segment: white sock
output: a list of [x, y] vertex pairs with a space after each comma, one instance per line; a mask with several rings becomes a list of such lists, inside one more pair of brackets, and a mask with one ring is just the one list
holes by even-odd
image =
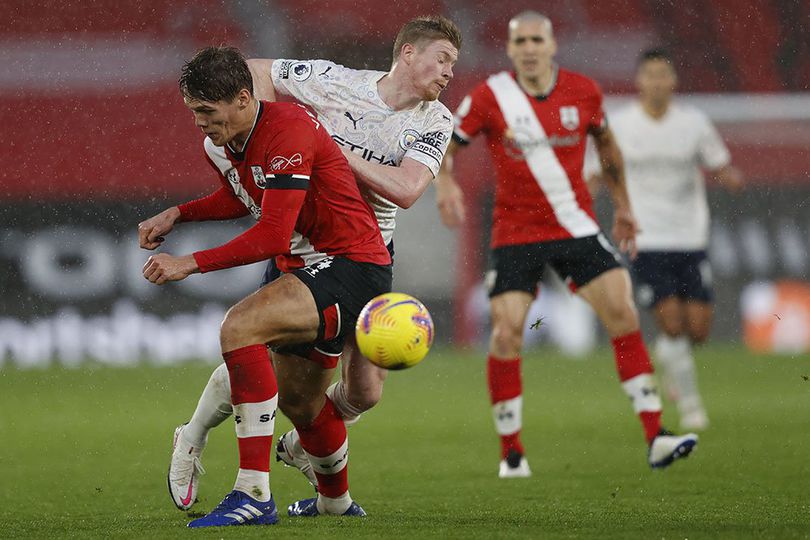
[[346, 385], [343, 380], [339, 380], [328, 387], [326, 393], [333, 403], [338, 412], [344, 420], [347, 426], [352, 425], [358, 421], [361, 414], [365, 411], [354, 405], [348, 400], [348, 390]]
[[657, 339], [656, 346], [656, 355], [666, 374], [669, 384], [673, 385], [676, 394], [678, 409], [681, 414], [702, 408], [702, 403], [697, 386], [696, 375], [690, 340], [685, 336], [681, 336], [674, 338], [661, 334]]
[[237, 478], [233, 489], [247, 494], [260, 502], [269, 502], [271, 495], [269, 480], [269, 472], [259, 471], [239, 468]]
[[653, 375], [649, 373], [643, 373], [622, 382], [621, 384], [626, 394], [631, 400], [635, 414], [639, 414], [643, 412], [660, 412], [662, 408], [661, 401]]
[[346, 512], [353, 502], [348, 490], [344, 494], [337, 498], [332, 498], [319, 494], [316, 503], [317, 509], [322, 514], [326, 514], [341, 515]]
[[493, 417], [497, 434], [503, 436], [513, 434], [522, 430], [522, 395], [511, 399], [497, 402], [492, 406]]
[[183, 429], [182, 435], [191, 445], [203, 448], [206, 444], [209, 431], [220, 424], [232, 414], [230, 383], [228, 371], [226, 364], [222, 363], [213, 372], [200, 398], [191, 420]]

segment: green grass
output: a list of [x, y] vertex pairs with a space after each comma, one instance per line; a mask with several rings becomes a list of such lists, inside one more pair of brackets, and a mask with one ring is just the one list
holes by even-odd
[[[282, 518], [278, 526], [191, 531], [184, 527], [191, 517], [173, 507], [165, 490], [172, 429], [189, 415], [212, 367], [197, 364], [174, 368], [98, 369], [30, 371], [0, 370], [0, 537], [196, 538], [279, 537], [424, 538], [810, 538], [810, 379], [810, 357], [753, 356], [739, 349], [716, 346], [699, 352], [701, 381], [712, 422], [693, 457], [665, 471], [648, 470], [641, 429], [615, 379], [611, 357], [606, 351], [582, 361], [571, 361], [541, 350], [524, 359], [524, 440], [534, 473], [532, 479], [504, 481], [497, 478], [498, 449], [485, 392], [483, 355], [435, 351], [421, 367], [391, 374], [382, 403], [350, 431], [352, 493], [370, 514], [367, 519], [326, 518], [311, 520]], [[203, 459], [208, 473], [202, 480], [197, 513], [210, 510], [232, 486], [237, 456], [231, 422], [214, 431]], [[311, 493], [294, 469], [273, 468], [272, 486], [280, 508]], [[283, 418], [276, 425], [279, 434], [290, 426]], [[671, 410], [665, 414], [666, 423], [677, 424]]]

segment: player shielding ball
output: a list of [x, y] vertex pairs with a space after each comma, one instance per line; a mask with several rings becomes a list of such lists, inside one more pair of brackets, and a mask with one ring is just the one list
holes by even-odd
[[[341, 148], [355, 175], [363, 195], [375, 212], [383, 241], [393, 255], [394, 249], [393, 237], [397, 207], [408, 208], [420, 197], [438, 171], [453, 129], [451, 113], [437, 98], [450, 81], [461, 44], [461, 34], [453, 22], [441, 16], [416, 17], [402, 26], [394, 42], [392, 64], [389, 71], [351, 69], [327, 60], [256, 59], [248, 61], [258, 97], [274, 100], [276, 95], [289, 96], [313, 109], [319, 121]], [[210, 430], [222, 423], [232, 413], [228, 371], [224, 363], [214, 371], [188, 424], [177, 428], [168, 481], [172, 501], [180, 509], [190, 508], [199, 487], [200, 461]], [[387, 371], [370, 364], [349, 341], [344, 350], [341, 380], [330, 386], [327, 392], [339, 415], [350, 424], [380, 400]], [[301, 443], [298, 431], [294, 430], [280, 437], [276, 449], [278, 458], [302, 471], [313, 485], [319, 484], [316, 471]], [[284, 261], [284, 270], [302, 264], [297, 258], [312, 256], [313, 246], [294, 237], [291, 259]], [[278, 276], [278, 265], [270, 264], [265, 281], [270, 282]], [[312, 504], [295, 506], [290, 512], [312, 514]], [[333, 351], [336, 360], [342, 351]]]
[[509, 22], [507, 52], [515, 71], [495, 74], [472, 90], [457, 109], [455, 132], [438, 179], [438, 205], [445, 225], [456, 226], [464, 219], [463, 195], [452, 175], [454, 154], [479, 133], [485, 133], [497, 174], [491, 245], [493, 265], [487, 277], [491, 305], [492, 327], [487, 368], [489, 391], [496, 430], [501, 440], [500, 477], [525, 477], [531, 474], [520, 437], [522, 422], [521, 348], [527, 313], [546, 264], [551, 267], [592, 306], [610, 336], [620, 380], [641, 422], [648, 447], [648, 465], [662, 468], [691, 452], [697, 441], [697, 435], [675, 436], [661, 428], [661, 404], [653, 376], [653, 369], [639, 329], [638, 315], [632, 299], [629, 275], [618, 253], [601, 232], [592, 210], [592, 201], [582, 174], [586, 138], [592, 135], [607, 176], [614, 207], [613, 236], [622, 249], [634, 254], [637, 227], [626, 191], [621, 154], [604, 119], [601, 91], [591, 79], [557, 66], [553, 61], [557, 48], [549, 18], [529, 10], [518, 15]]
[[708, 338], [713, 314], [712, 274], [707, 254], [709, 235], [709, 213], [702, 167], [727, 188], [737, 190], [742, 186], [742, 174], [731, 165], [728, 150], [707, 116], [696, 108], [672, 102], [678, 78], [671, 57], [663, 49], [650, 49], [641, 54], [637, 69], [636, 83], [639, 93], [638, 101], [623, 108], [610, 117], [612, 128], [625, 160], [628, 192], [640, 226], [640, 232], [637, 238], [638, 256], [632, 263], [632, 270], [639, 292], [639, 301], [654, 313], [659, 332], [655, 348], [657, 362], [663, 370], [664, 387], [676, 401], [682, 429], [699, 430], [707, 428], [709, 421], [697, 385], [692, 349], [693, 344], [701, 344]]
[[[170, 208], [138, 225], [140, 245], [148, 250], [158, 247], [177, 222], [228, 219], [252, 215], [257, 224], [223, 246], [177, 257], [162, 253], [150, 257], [143, 269], [144, 277], [158, 285], [192, 275], [275, 258], [286, 273], [233, 306], [227, 313], [220, 330], [222, 352], [229, 374], [239, 453], [239, 470], [233, 491], [208, 515], [190, 522], [189, 527], [276, 523], [278, 517], [269, 484], [269, 465], [277, 403], [298, 429], [300, 441], [318, 475], [319, 495], [306, 505], [307, 511], [347, 515], [365, 515], [348, 492], [346, 426], [325, 391], [331, 381], [346, 336], [352, 334], [358, 314], [370, 299], [391, 289], [391, 258], [382, 240], [374, 213], [362, 197], [344, 155], [315, 116], [299, 104], [262, 102], [255, 99], [249, 67], [236, 48], [210, 48], [202, 50], [184, 66], [179, 87], [198, 127], [204, 132], [207, 158], [220, 175], [221, 187], [209, 196]], [[293, 236], [314, 247], [314, 255], [293, 258], [289, 251]], [[272, 366], [268, 352], [268, 345], [283, 353]], [[181, 497], [190, 498], [195, 494], [191, 488]]]

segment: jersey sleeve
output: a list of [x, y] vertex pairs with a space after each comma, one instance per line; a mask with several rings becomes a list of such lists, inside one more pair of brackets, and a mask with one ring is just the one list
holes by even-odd
[[[273, 61], [271, 68], [271, 78], [276, 91], [294, 98], [298, 101], [312, 106], [316, 106], [325, 100], [328, 94], [328, 90], [324, 82], [346, 68], [327, 60], [306, 60], [278, 59]], [[326, 74], [331, 76], [325, 79]]]
[[701, 165], [710, 170], [714, 170], [719, 169], [729, 164], [731, 160], [729, 151], [716, 129], [707, 116], [700, 112], [700, 132], [697, 151]]
[[196, 252], [193, 255], [202, 273], [253, 263], [289, 252], [290, 240], [308, 189], [317, 143], [317, 136], [313, 123], [306, 119], [285, 122], [284, 128], [274, 132], [267, 146], [263, 168], [265, 172], [265, 186], [261, 204], [262, 214], [258, 222], [251, 228], [224, 245], [213, 249]]
[[435, 177], [438, 173], [442, 161], [453, 132], [453, 123], [452, 118], [448, 110], [441, 105], [431, 122], [427, 124], [425, 130], [410, 146], [403, 157], [415, 160], [423, 164], [429, 168]]
[[494, 102], [494, 98], [490, 99], [491, 93], [485, 84], [480, 84], [469, 94], [462, 100], [457, 109], [454, 116], [454, 122], [453, 139], [462, 144], [467, 144], [478, 134], [487, 127], [488, 119], [492, 113], [492, 108], [496, 106]]

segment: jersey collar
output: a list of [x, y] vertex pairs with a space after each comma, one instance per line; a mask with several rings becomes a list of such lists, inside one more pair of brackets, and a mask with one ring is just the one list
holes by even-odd
[[260, 119], [262, 115], [263, 109], [263, 102], [259, 100], [257, 107], [257, 112], [252, 126], [250, 131], [247, 136], [241, 152], [237, 152], [233, 147], [230, 142], [227, 143], [227, 147], [231, 154], [236, 158], [241, 160], [243, 157], [251, 140], [253, 134]]

